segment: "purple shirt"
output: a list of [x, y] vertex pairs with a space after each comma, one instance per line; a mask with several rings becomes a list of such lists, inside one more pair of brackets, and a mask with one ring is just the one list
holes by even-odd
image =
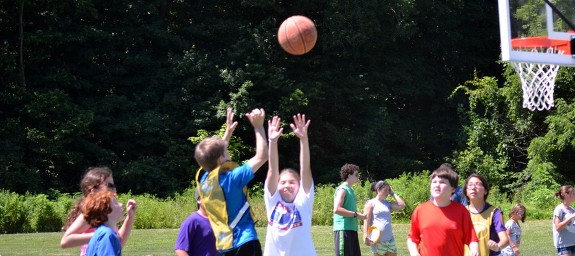
[[208, 218], [202, 216], [197, 212], [195, 212], [187, 218], [181, 224], [178, 236], [173, 250], [184, 250], [191, 256], [215, 256], [219, 255], [215, 246], [216, 242], [215, 237], [210, 225]]
[[[490, 240], [497, 242], [501, 241], [500, 240], [498, 234], [499, 232], [506, 231], [506, 229], [503, 220], [503, 215], [502, 211], [498, 208], [497, 207], [494, 211], [491, 225], [490, 226]], [[495, 252], [490, 250], [490, 256], [499, 255], [500, 252]], [[486, 203], [484, 208], [482, 212], [489, 208], [491, 205], [488, 203]]]

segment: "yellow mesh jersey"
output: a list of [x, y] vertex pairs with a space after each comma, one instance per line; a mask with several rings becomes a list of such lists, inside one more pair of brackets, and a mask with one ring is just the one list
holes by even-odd
[[[230, 161], [224, 163], [208, 173], [207, 179], [200, 183], [199, 176], [202, 170], [201, 167], [196, 174], [196, 184], [199, 188], [199, 194], [203, 202], [213, 231], [216, 239], [216, 249], [219, 251], [232, 249], [234, 240], [233, 233], [233, 229], [249, 207], [247, 200], [246, 202], [238, 214], [231, 222], [228, 214], [225, 194], [220, 185], [219, 178], [219, 173], [224, 173], [237, 167], [236, 163]], [[247, 199], [247, 188], [244, 186], [243, 191]]]

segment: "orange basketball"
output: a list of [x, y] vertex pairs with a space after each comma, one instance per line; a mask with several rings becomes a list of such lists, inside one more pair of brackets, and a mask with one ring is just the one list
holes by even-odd
[[278, 33], [278, 40], [281, 47], [290, 54], [295, 55], [302, 55], [310, 51], [314, 46], [317, 40], [317, 31], [315, 25], [312, 20], [304, 16], [292, 16], [284, 21], [279, 28]]

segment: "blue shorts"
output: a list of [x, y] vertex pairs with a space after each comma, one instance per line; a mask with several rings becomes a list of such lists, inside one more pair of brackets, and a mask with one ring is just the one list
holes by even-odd
[[565, 254], [575, 255], [575, 246], [570, 246], [566, 247], [561, 247], [557, 248], [557, 252], [559, 256]]

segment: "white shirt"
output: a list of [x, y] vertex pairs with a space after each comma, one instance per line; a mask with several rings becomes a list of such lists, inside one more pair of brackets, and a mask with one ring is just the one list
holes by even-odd
[[314, 187], [313, 182], [308, 194], [305, 194], [304, 190], [301, 186], [293, 203], [287, 203], [281, 199], [279, 191], [277, 191], [271, 196], [266, 183], [264, 186], [264, 198], [268, 222], [263, 256], [299, 256], [306, 255], [313, 256], [317, 255], [314, 247], [311, 230], [313, 205], [314, 201]]

